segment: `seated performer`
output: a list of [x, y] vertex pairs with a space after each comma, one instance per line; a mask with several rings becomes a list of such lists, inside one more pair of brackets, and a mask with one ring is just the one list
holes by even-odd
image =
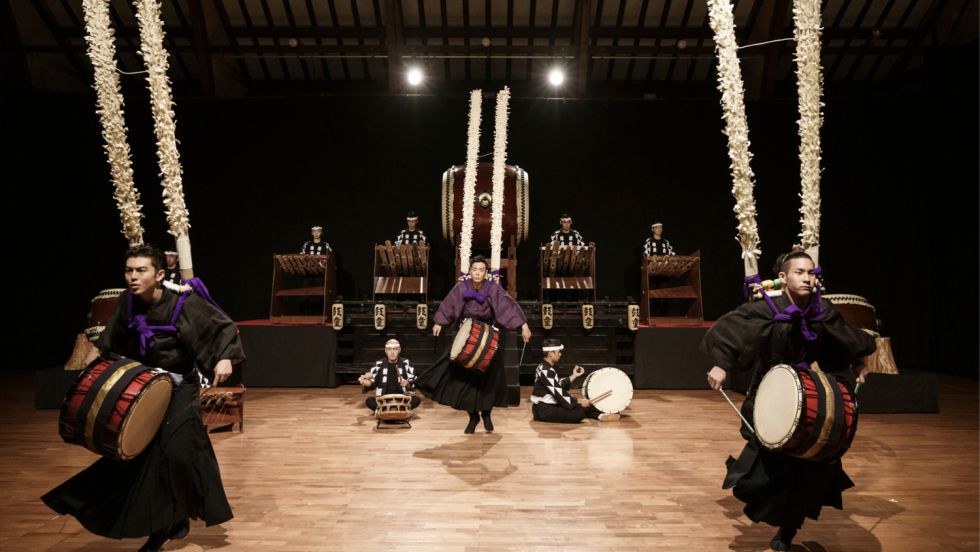
[[[752, 425], [755, 395], [762, 378], [773, 366], [781, 364], [813, 366], [818, 362], [821, 371], [832, 372], [852, 367], [858, 382], [864, 382], [868, 368], [851, 364], [876, 350], [875, 339], [860, 329], [845, 322], [834, 305], [814, 292], [815, 280], [813, 261], [805, 252], [794, 252], [779, 257], [778, 277], [786, 283], [784, 293], [775, 297], [749, 302], [719, 319], [707, 333], [700, 348], [714, 365], [707, 380], [713, 389], [720, 389], [729, 371], [754, 370], [752, 381], [741, 409], [742, 414]], [[823, 505], [842, 509], [842, 491], [854, 486], [839, 462], [825, 464], [770, 451], [760, 445], [753, 433], [743, 424], [741, 434], [748, 442], [737, 460], [729, 457], [724, 489], [734, 487], [734, 496], [746, 503], [744, 513], [755, 522], [765, 522], [779, 529], [770, 544], [773, 551], [789, 551], [795, 535], [807, 517], [817, 520]], [[788, 321], [775, 321], [776, 314], [792, 316]]]
[[587, 417], [601, 421], [615, 421], [621, 419], [618, 413], [602, 413], [594, 407], [588, 399], [577, 399], [568, 393], [571, 382], [584, 374], [584, 369], [578, 366], [574, 367], [572, 376], [560, 379], [554, 367], [561, 357], [564, 347], [558, 339], [550, 338], [544, 340], [542, 350], [546, 354], [536, 370], [534, 387], [530, 399], [533, 404], [532, 413], [536, 421], [555, 423], [578, 423]]
[[[428, 369], [417, 377], [415, 385], [426, 397], [438, 403], [469, 413], [469, 422], [463, 433], [473, 434], [482, 414], [485, 429], [488, 433], [493, 431], [491, 412], [493, 407], [507, 407], [503, 346], [496, 353], [486, 371], [470, 370], [452, 363], [448, 351]], [[488, 262], [481, 254], [471, 260], [469, 277], [456, 284], [441, 304], [434, 318], [433, 335], [438, 336], [444, 325], [456, 325], [467, 318], [501, 326], [509, 330], [521, 329], [524, 342], [530, 341], [531, 334], [525, 315], [515, 300], [498, 284], [487, 278]]]
[[554, 232], [551, 236], [549, 243], [559, 241], [561, 245], [566, 245], [585, 246], [586, 244], [584, 239], [578, 231], [571, 229], [572, 219], [568, 214], [561, 215], [560, 223], [562, 228]]
[[[396, 339], [391, 339], [386, 343], [385, 348], [386, 359], [379, 360], [371, 369], [372, 379], [366, 380], [364, 375], [360, 376], [358, 382], [369, 389], [376, 389], [376, 397], [393, 394], [400, 394], [405, 395], [414, 394], [413, 383], [415, 379], [415, 371], [408, 359], [399, 359], [401, 349], [400, 344]], [[377, 410], [377, 399], [369, 396], [366, 400], [366, 406], [372, 410]], [[421, 400], [418, 396], [411, 396], [411, 406], [414, 410], [419, 407]]]
[[[318, 226], [314, 226], [311, 230], [313, 240], [305, 242], [301, 249], [301, 254], [308, 255], [323, 255], [332, 250], [329, 244], [321, 240], [322, 232], [322, 227]], [[317, 313], [317, 308], [319, 305], [321, 313], [323, 300], [322, 296], [307, 296], [302, 301], [300, 306], [301, 312], [305, 314], [312, 313]], [[303, 287], [320, 287], [324, 286], [325, 280], [323, 275], [306, 275], [303, 279]]]
[[129, 292], [120, 295], [114, 312], [86, 362], [94, 361], [103, 352], [112, 353], [169, 371], [174, 376], [175, 390], [159, 432], [146, 450], [134, 459], [122, 461], [103, 458], [42, 497], [45, 503], [58, 513], [73, 516], [88, 530], [98, 535], [116, 539], [150, 537], [140, 552], [156, 552], [169, 540], [181, 539], [189, 533], [189, 518], [204, 520], [208, 526], [224, 523], [233, 517], [223, 489], [218, 463], [202, 420], [199, 393], [202, 370], [214, 370], [216, 382], [220, 383], [232, 374], [232, 365], [245, 359], [235, 324], [221, 311], [196, 292], [179, 294], [163, 287], [165, 259], [163, 253], [151, 244], [130, 248], [126, 254], [125, 277]]
[[166, 259], [166, 274], [164, 279], [165, 281], [175, 285], [180, 285], [181, 279], [180, 269], [178, 267], [178, 255], [176, 251], [165, 251]]
[[407, 216], [407, 222], [408, 228], [401, 231], [396, 238], [396, 245], [409, 245], [421, 242], [426, 242], [426, 237], [423, 231], [417, 228], [418, 216], [413, 212], [409, 212]]
[[[658, 255], [675, 255], [674, 251], [667, 240], [662, 238], [663, 225], [660, 221], [655, 221], [651, 228], [653, 232], [653, 237], [647, 239], [644, 245], [643, 256], [646, 257]], [[665, 288], [669, 286], [669, 277], [661, 275], [650, 276], [650, 290]], [[661, 316], [667, 316], [669, 307], [667, 301], [660, 299], [653, 302], [652, 307], [656, 307]]]

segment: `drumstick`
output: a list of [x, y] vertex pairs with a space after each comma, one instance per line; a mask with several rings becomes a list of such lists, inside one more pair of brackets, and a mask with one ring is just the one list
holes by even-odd
[[613, 391], [609, 390], [595, 398], [591, 399], [589, 399], [591, 403], [595, 404], [594, 403], [603, 399], [607, 397], [613, 393]]
[[[727, 402], [729, 403], [752, 433], [755, 434], [755, 430], [742, 414], [740, 411], [729, 398], [722, 388], [718, 388], [719, 392], [723, 395]], [[710, 372], [707, 373], [710, 374]]]
[[854, 390], [855, 394], [857, 393], [859, 389], [862, 384], [859, 382], [857, 382]]

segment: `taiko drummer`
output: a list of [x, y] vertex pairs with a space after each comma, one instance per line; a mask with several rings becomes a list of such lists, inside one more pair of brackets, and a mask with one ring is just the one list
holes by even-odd
[[[360, 376], [358, 380], [361, 385], [365, 387], [366, 391], [375, 390], [376, 397], [367, 397], [366, 406], [373, 411], [377, 410], [378, 402], [377, 398], [387, 395], [414, 395], [415, 368], [408, 359], [400, 358], [401, 346], [398, 340], [390, 339], [385, 346], [386, 358], [376, 362], [368, 374]], [[417, 409], [421, 403], [421, 398], [417, 396], [411, 396], [410, 403], [412, 409]]]
[[140, 552], [156, 552], [168, 541], [182, 538], [189, 533], [190, 519], [201, 519], [209, 526], [229, 521], [233, 516], [224, 491], [216, 457], [202, 421], [199, 392], [202, 379], [201, 370], [213, 370], [218, 384], [232, 374], [232, 365], [245, 359], [235, 324], [219, 309], [196, 292], [177, 293], [163, 286], [166, 263], [163, 252], [148, 244], [132, 248], [126, 252], [125, 277], [129, 291], [122, 293], [89, 361], [95, 361], [100, 353], [113, 353], [170, 372], [175, 390], [156, 437], [137, 457], [127, 460], [101, 459], [44, 496], [45, 503], [58, 513], [73, 516], [88, 530], [98, 535], [116, 539], [150, 537]]
[[[471, 369], [452, 362], [449, 351], [417, 378], [415, 385], [425, 396], [441, 404], [469, 413], [469, 422], [464, 432], [468, 434], [474, 433], [481, 416], [487, 433], [493, 431], [491, 416], [492, 407], [507, 407], [507, 390], [503, 359], [503, 350], [496, 350], [481, 340], [480, 344], [481, 366], [486, 369]], [[454, 326], [465, 320], [471, 320], [477, 331], [488, 337], [496, 332], [492, 325], [497, 324], [509, 330], [521, 329], [524, 342], [530, 341], [531, 333], [525, 316], [519, 305], [498, 283], [487, 277], [488, 265], [485, 257], [478, 255], [471, 259], [469, 274], [464, 280], [456, 284], [442, 303], [434, 317], [433, 334], [438, 336], [444, 326]], [[503, 340], [493, 339], [499, 343]]]
[[565, 347], [556, 338], [547, 338], [543, 342], [544, 357], [536, 369], [534, 385], [530, 399], [533, 404], [532, 413], [536, 421], [555, 423], [578, 423], [587, 418], [603, 421], [615, 421], [620, 419], [620, 413], [604, 413], [594, 407], [588, 399], [578, 399], [569, 393], [571, 382], [585, 374], [583, 367], [575, 366], [570, 377], [560, 378], [555, 368]]
[[[779, 364], [802, 370], [818, 369], [828, 373], [851, 368], [859, 382], [864, 382], [868, 369], [858, 363], [861, 358], [875, 352], [876, 344], [871, 335], [845, 322], [837, 309], [815, 291], [816, 278], [813, 260], [804, 251], [782, 255], [773, 270], [786, 285], [783, 293], [745, 304], [717, 321], [706, 335], [700, 349], [714, 365], [708, 377], [712, 389], [720, 389], [730, 371], [740, 372], [754, 369], [752, 381], [742, 408], [742, 413], [749, 423], [759, 429], [753, 413], [765, 412], [765, 404], [755, 405], [761, 381], [768, 372]], [[818, 462], [770, 450], [760, 445], [760, 439], [744, 423], [740, 432], [748, 442], [737, 460], [729, 456], [724, 489], [734, 487], [734, 496], [746, 503], [745, 514], [754, 522], [765, 522], [779, 529], [770, 543], [771, 550], [788, 551], [797, 532], [807, 518], [817, 519], [823, 506], [842, 509], [842, 491], [854, 486], [843, 470], [840, 461]], [[771, 412], [775, 417], [783, 413]]]

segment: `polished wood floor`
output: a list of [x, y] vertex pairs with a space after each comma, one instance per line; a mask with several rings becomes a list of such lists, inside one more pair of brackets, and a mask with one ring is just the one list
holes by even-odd
[[[772, 528], [751, 524], [729, 492], [721, 489], [725, 458], [741, 449], [736, 416], [718, 393], [709, 391], [636, 391], [627, 419], [613, 423], [587, 422], [570, 427], [533, 422], [526, 396], [520, 407], [493, 411], [497, 432], [464, 436], [466, 415], [425, 401], [411, 429], [379, 433], [357, 387], [333, 389], [250, 389], [244, 434], [218, 429], [211, 434], [236, 519], [210, 529], [195, 521], [187, 539], [166, 545], [165, 550], [282, 551], [575, 551], [704, 550], [767, 551]], [[806, 522], [793, 551], [910, 552], [979, 550], [980, 507], [977, 383], [944, 377], [938, 415], [866, 415], [844, 466], [857, 486], [845, 494], [844, 511], [826, 509], [818, 522]], [[50, 512], [37, 497], [94, 461], [89, 451], [62, 443], [56, 432], [57, 411], [33, 409], [33, 372], [7, 372], [0, 393], [0, 415], [4, 428], [0, 446], [0, 552], [137, 550], [142, 541], [111, 541], [86, 533], [74, 519]]]

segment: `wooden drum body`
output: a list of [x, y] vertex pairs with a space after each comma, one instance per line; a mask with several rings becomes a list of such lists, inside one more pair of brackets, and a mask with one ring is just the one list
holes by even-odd
[[[528, 238], [529, 224], [529, 181], [527, 172], [516, 166], [506, 165], [505, 172], [503, 207], [503, 226], [502, 243], [509, 243], [510, 237], [515, 236], [517, 245]], [[492, 180], [493, 164], [489, 162], [478, 163], [476, 187], [474, 191], [475, 202], [472, 247], [476, 249], [490, 249], [492, 198], [493, 185]], [[442, 226], [444, 238], [455, 243], [455, 237], [460, 234], [462, 226], [462, 209], [463, 187], [466, 165], [454, 166], [443, 174], [441, 202], [442, 218]]]
[[411, 396], [400, 394], [389, 394], [377, 398], [377, 406], [375, 414], [377, 419], [387, 421], [397, 421], [410, 419], [413, 415], [411, 403]]
[[122, 358], [111, 360], [99, 358], [87, 367], [73, 384], [63, 404], [59, 418], [59, 433], [65, 442], [82, 446], [96, 453], [115, 460], [127, 460], [138, 456], [154, 438], [163, 420], [172, 397], [173, 382], [169, 374], [164, 371], [147, 367], [132, 359]]
[[858, 413], [854, 392], [846, 381], [839, 380], [816, 369], [807, 370], [783, 364], [774, 367], [765, 375], [756, 393], [753, 411], [755, 429], [759, 442], [768, 449], [812, 461], [833, 462], [843, 456], [849, 448], [856, 433]]
[[102, 290], [96, 297], [92, 299], [86, 327], [84, 334], [89, 341], [93, 343], [97, 341], [103, 332], [108, 321], [114, 312], [118, 297], [127, 290], [119, 288]]
[[451, 360], [464, 368], [476, 370], [483, 372], [488, 369], [499, 346], [499, 333], [492, 325], [472, 319], [465, 319], [462, 324], [454, 340], [450, 355]]
[[878, 338], [878, 322], [873, 305], [864, 298], [856, 295], [838, 294], [822, 295], [831, 302], [840, 312], [845, 321], [855, 326], [867, 331]]
[[607, 367], [597, 370], [587, 375], [583, 384], [583, 396], [592, 402], [592, 405], [600, 411], [607, 414], [618, 413], [626, 409], [632, 400], [633, 387], [628, 375], [617, 368]]

